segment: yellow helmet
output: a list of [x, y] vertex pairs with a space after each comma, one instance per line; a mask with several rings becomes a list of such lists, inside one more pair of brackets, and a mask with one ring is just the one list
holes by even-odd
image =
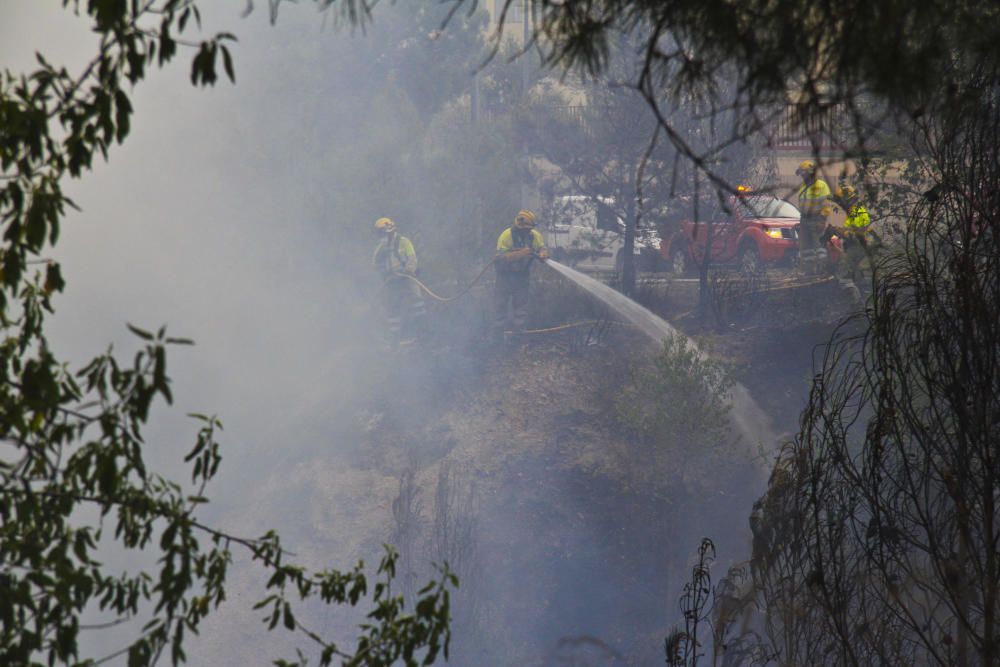
[[847, 204], [851, 204], [858, 198], [858, 194], [853, 186], [845, 184], [837, 187], [834, 193], [835, 198]]
[[817, 168], [814, 162], [810, 160], [805, 160], [801, 162], [795, 173], [800, 176], [805, 174], [812, 175], [816, 174]]
[[381, 217], [374, 224], [374, 230], [379, 233], [388, 234], [395, 232], [396, 226], [393, 220], [386, 217]]
[[518, 213], [514, 221], [514, 227], [521, 229], [530, 229], [535, 227], [536, 222], [536, 217], [534, 213], [529, 210], [523, 209], [518, 212]]

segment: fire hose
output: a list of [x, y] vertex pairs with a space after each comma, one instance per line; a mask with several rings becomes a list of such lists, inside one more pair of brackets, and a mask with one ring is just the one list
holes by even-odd
[[[437, 294], [415, 276], [411, 274], [399, 272], [392, 273], [383, 283], [383, 287], [392, 280], [397, 279], [406, 279], [413, 282], [425, 293], [433, 299], [439, 302], [446, 303], [457, 299], [470, 291], [482, 278], [490, 267], [498, 261], [499, 257], [496, 257], [486, 264], [480, 272], [467, 286], [454, 296], [448, 297], [443, 297]], [[529, 256], [533, 259], [539, 258], [537, 254], [533, 253]]]
[[[482, 279], [486, 272], [498, 259], [494, 259], [487, 263], [476, 277], [458, 293], [449, 297], [440, 296], [414, 275], [400, 272], [394, 272], [383, 282], [383, 289], [391, 280], [404, 279], [412, 281], [425, 293], [436, 301], [443, 303], [454, 301], [467, 293]], [[600, 320], [586, 320], [542, 329], [528, 330], [521, 332], [527, 334], [536, 334], [553, 333], [577, 327], [599, 324]], [[609, 324], [623, 325], [626, 323], [616, 322], [609, 322]]]
[[395, 272], [387, 278], [383, 284], [383, 287], [391, 281], [397, 279], [407, 279], [413, 282], [424, 292], [433, 299], [439, 302], [446, 303], [457, 299], [470, 291], [482, 278], [490, 267], [496, 262], [496, 258], [487, 263], [478, 275], [463, 289], [458, 293], [450, 297], [443, 297], [437, 294], [415, 276], [407, 273]]

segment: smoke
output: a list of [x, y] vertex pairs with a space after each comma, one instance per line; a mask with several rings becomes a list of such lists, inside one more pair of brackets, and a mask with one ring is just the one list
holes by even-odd
[[[440, 228], [458, 223], [459, 208], [436, 206], [455, 191], [446, 169], [462, 168], [425, 139], [432, 118], [444, 138], [448, 117], [462, 117], [460, 92], [471, 84], [472, 63], [482, 61], [476, 49], [450, 65], [448, 85], [434, 87], [432, 50], [450, 38], [431, 40], [419, 21], [431, 26], [440, 20], [422, 10], [379, 11], [366, 34], [329, 30], [312, 7], [287, 6], [274, 27], [262, 11], [242, 20], [238, 3], [202, 3], [204, 32], [234, 31], [237, 85], [222, 80], [213, 88], [195, 91], [187, 78], [191, 53], [184, 49], [164, 71], [155, 70], [134, 90], [132, 131], [124, 145], [65, 191], [83, 210], [64, 217], [59, 244], [49, 255], [62, 263], [68, 287], [56, 300], [57, 313], [50, 321], [50, 341], [55, 352], [78, 368], [110, 343], [127, 359], [136, 344], [125, 323], [195, 339], [195, 347], [174, 349], [168, 363], [176, 406], [155, 411], [146, 433], [150, 467], [182, 483], [188, 477], [181, 459], [194, 442], [195, 425], [184, 416], [190, 412], [217, 414], [223, 421], [223, 465], [204, 519], [249, 537], [280, 526], [291, 548], [309, 565], [350, 567], [361, 555], [370, 561], [384, 539], [372, 522], [387, 521], [394, 479], [376, 470], [344, 472], [386, 387], [399, 389], [398, 359], [384, 353], [379, 278], [371, 268], [372, 220], [391, 215], [421, 249], [455, 245]], [[31, 71], [34, 50], [78, 72], [97, 50], [86, 20], [67, 9], [26, 1], [5, 3], [0, 18], [0, 57], [14, 71]], [[508, 176], [480, 168], [478, 176], [493, 193]], [[255, 617], [219, 622], [246, 627], [228, 635], [261, 631]], [[233, 581], [233, 599], [258, 586], [240, 573]], [[143, 559], [106, 555], [112, 567], [135, 567]], [[95, 650], [120, 649], [113, 636]], [[448, 370], [430, 380], [446, 387]], [[424, 83], [408, 75], [423, 69]]]
[[[172, 334], [196, 339], [196, 347], [176, 350], [170, 363], [179, 415], [192, 411], [220, 414], [241, 464], [224, 467], [224, 476], [244, 479], [244, 467], [310, 446], [318, 433], [357, 410], [374, 366], [371, 341], [378, 333], [376, 279], [370, 270], [370, 222], [379, 215], [407, 215], [388, 206], [400, 192], [375, 174], [420, 138], [407, 136], [398, 104], [371, 108], [387, 84], [373, 42], [360, 35], [327, 31], [317, 13], [289, 5], [277, 26], [270, 26], [263, 11], [241, 20], [237, 4], [213, 3], [203, 12], [205, 31], [232, 30], [236, 33], [237, 86], [221, 81], [214, 89], [194, 90], [189, 83], [185, 50], [163, 71], [154, 71], [135, 89], [133, 132], [109, 159], [66, 190], [84, 212], [67, 215], [54, 257], [62, 262], [69, 286], [58, 302], [52, 337], [57, 350], [78, 362], [103, 349], [109, 341], [126, 351], [131, 343], [125, 322], [153, 329], [165, 323]], [[27, 69], [34, 48], [76, 69], [95, 51], [84, 20], [56, 7], [22, 2], [4, 4], [3, 60]], [[164, 464], [188, 443], [176, 437], [174, 419], [169, 426], [152, 432], [175, 442]], [[37, 44], [25, 36], [42, 35]]]
[[[502, 121], [468, 125], [472, 73], [484, 54], [474, 41], [480, 18], [458, 18], [443, 37], [433, 34], [441, 8], [380, 7], [365, 34], [327, 30], [310, 3], [284, 5], [275, 27], [262, 10], [242, 19], [238, 3], [203, 3], [204, 30], [236, 32], [236, 86], [223, 81], [207, 91], [191, 89], [185, 50], [163, 71], [154, 71], [135, 89], [133, 131], [124, 144], [66, 191], [83, 210], [66, 215], [54, 257], [61, 262], [69, 287], [57, 300], [51, 335], [55, 352], [79, 365], [111, 343], [126, 356], [134, 345], [125, 322], [195, 339], [195, 347], [174, 349], [169, 361], [176, 406], [155, 412], [147, 436], [150, 465], [182, 482], [186, 477], [181, 459], [193, 442], [195, 427], [184, 416], [188, 411], [220, 415], [224, 462], [205, 518], [248, 537], [277, 526], [303, 563], [348, 568], [359, 556], [370, 560], [389, 535], [390, 507], [401, 471], [421, 467], [453, 451], [465, 458], [467, 474], [493, 492], [511, 475], [524, 474], [495, 498], [483, 498], [480, 593], [489, 603], [475, 648], [498, 658], [535, 655], [562, 635], [613, 633], [610, 642], [629, 643], [629, 621], [641, 617], [649, 627], [670, 616], [668, 561], [697, 543], [663, 503], [643, 507], [638, 496], [597, 503], [583, 476], [612, 438], [595, 430], [568, 438], [560, 451], [578, 468], [569, 474], [535, 458], [574, 424], [601, 399], [556, 376], [532, 376], [527, 399], [512, 397], [501, 377], [511, 361], [476, 343], [489, 295], [480, 289], [453, 310], [433, 310], [436, 352], [414, 357], [390, 356], [381, 345], [380, 280], [371, 269], [371, 222], [387, 214], [416, 242], [427, 276], [451, 294], [491, 258], [491, 245], [521, 204], [513, 130]], [[0, 12], [0, 58], [16, 71], [31, 68], [34, 48], [77, 69], [96, 49], [83, 21], [55, 5], [8, 0]], [[230, 593], [236, 608], [213, 620], [205, 652], [219, 658], [260, 654], [262, 628], [248, 608], [260, 586], [249, 569], [238, 569]], [[552, 422], [518, 425], [531, 397], [543, 397]], [[507, 90], [515, 70], [499, 62], [492, 90]], [[426, 468], [417, 479], [428, 499], [436, 474]], [[356, 618], [323, 621], [338, 634]], [[485, 413], [495, 405], [509, 411], [500, 416]]]

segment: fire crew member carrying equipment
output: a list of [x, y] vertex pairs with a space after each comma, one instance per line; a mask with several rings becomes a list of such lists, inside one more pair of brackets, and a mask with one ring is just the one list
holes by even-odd
[[[396, 225], [392, 219], [383, 216], [374, 223], [374, 231], [380, 238], [373, 255], [373, 264], [383, 277], [383, 299], [386, 315], [387, 336], [390, 347], [396, 347], [402, 342], [411, 342], [416, 335], [425, 312], [424, 300], [416, 283], [405, 276], [416, 276], [417, 268], [417, 258], [414, 247], [411, 241], [397, 232]], [[410, 338], [402, 339], [404, 334]]]
[[798, 202], [801, 213], [801, 222], [799, 228], [799, 256], [800, 266], [808, 273], [819, 273], [827, 259], [827, 251], [818, 241], [826, 226], [826, 219], [823, 208], [831, 194], [828, 184], [817, 176], [817, 166], [810, 160], [802, 161], [795, 173], [802, 178], [803, 184], [798, 191]]
[[842, 287], [849, 292], [856, 303], [861, 303], [860, 288], [863, 277], [861, 264], [875, 251], [876, 241], [870, 228], [871, 220], [866, 208], [861, 204], [859, 196], [855, 188], [849, 185], [841, 185], [835, 191], [831, 199], [845, 211], [846, 217], [843, 228], [831, 228], [825, 236], [836, 233], [843, 239], [844, 254], [837, 266], [837, 276]]
[[535, 229], [536, 217], [530, 210], [520, 210], [515, 219], [513, 225], [502, 232], [497, 241], [495, 264], [496, 270], [494, 339], [502, 342], [507, 323], [508, 304], [513, 312], [511, 328], [515, 335], [522, 333], [526, 324], [530, 277], [530, 265], [534, 259], [544, 260], [549, 257], [542, 235]]

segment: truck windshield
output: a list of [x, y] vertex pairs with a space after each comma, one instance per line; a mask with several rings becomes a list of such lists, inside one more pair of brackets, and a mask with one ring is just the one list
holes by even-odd
[[800, 213], [791, 203], [771, 197], [749, 197], [740, 199], [741, 213], [747, 218], [779, 218], [800, 219]]

